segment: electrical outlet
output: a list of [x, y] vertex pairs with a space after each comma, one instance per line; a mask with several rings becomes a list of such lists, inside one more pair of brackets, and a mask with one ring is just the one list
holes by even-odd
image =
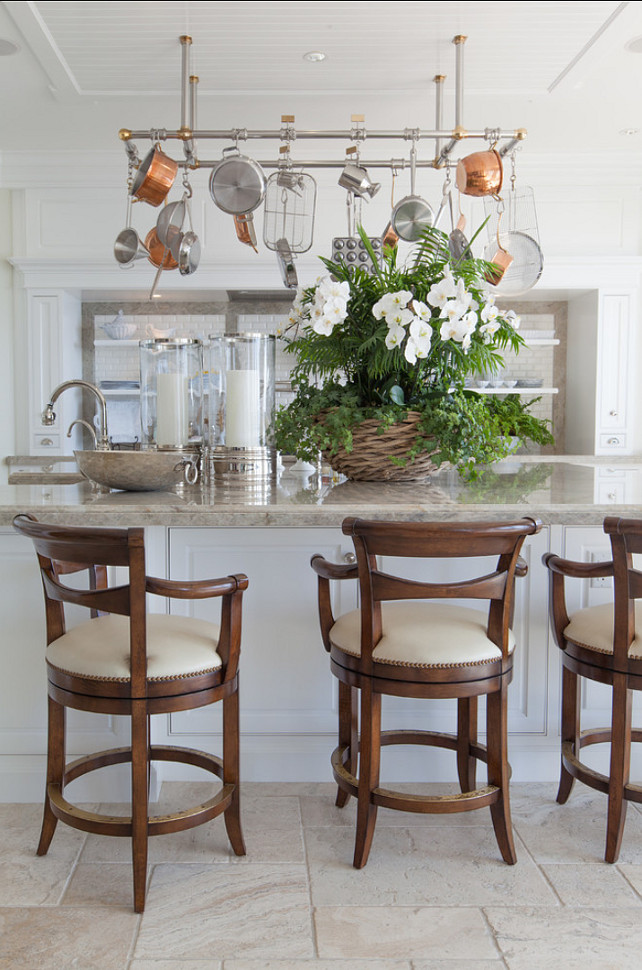
[[[595, 577], [590, 580], [590, 588], [612, 588], [613, 583], [613, 579], [610, 575], [603, 577]], [[600, 551], [595, 551], [591, 553], [591, 562], [610, 562], [612, 558], [611, 550], [602, 550]]]

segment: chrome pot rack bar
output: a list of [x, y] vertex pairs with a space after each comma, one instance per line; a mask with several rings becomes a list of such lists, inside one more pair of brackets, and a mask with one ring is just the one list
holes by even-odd
[[[134, 142], [138, 140], [149, 140], [154, 143], [176, 140], [183, 143], [184, 159], [177, 164], [186, 169], [213, 168], [220, 159], [208, 160], [197, 158], [196, 142], [221, 140], [236, 143], [252, 140], [281, 141], [288, 153], [292, 142], [307, 140], [339, 140], [351, 143], [354, 152], [367, 140], [392, 140], [410, 142], [414, 145], [423, 140], [432, 140], [435, 144], [434, 158], [415, 161], [418, 168], [445, 168], [457, 164], [450, 157], [459, 144], [468, 140], [484, 140], [493, 145], [502, 157], [512, 153], [528, 135], [525, 128], [507, 131], [491, 128], [467, 131], [463, 125], [463, 91], [464, 85], [463, 50], [466, 38], [463, 34], [452, 38], [456, 49], [455, 128], [445, 129], [442, 124], [444, 75], [435, 75], [435, 129], [405, 128], [401, 130], [367, 130], [362, 116], [352, 115], [353, 127], [348, 129], [316, 130], [294, 128], [294, 116], [282, 116], [283, 127], [276, 129], [199, 129], [196, 124], [196, 100], [198, 77], [190, 74], [190, 57], [191, 37], [184, 35], [179, 38], [182, 47], [181, 122], [179, 129], [154, 128], [149, 130], [120, 129], [119, 137], [125, 144], [130, 162], [138, 163], [138, 152]], [[343, 168], [347, 159], [291, 159], [287, 161], [298, 168]], [[368, 167], [402, 170], [411, 164], [407, 159], [368, 160]], [[284, 163], [282, 158], [274, 160], [256, 160], [263, 168], [276, 168]]]

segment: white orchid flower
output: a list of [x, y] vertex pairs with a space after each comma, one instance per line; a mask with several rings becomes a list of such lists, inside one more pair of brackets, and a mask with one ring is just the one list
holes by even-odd
[[385, 344], [388, 349], [393, 349], [401, 344], [406, 335], [405, 329], [401, 326], [394, 326], [389, 329], [385, 339]]
[[470, 333], [474, 331], [477, 325], [478, 320], [476, 312], [470, 310], [461, 318], [468, 328]]
[[336, 323], [340, 323], [344, 321], [347, 315], [347, 304], [345, 300], [337, 298], [326, 301], [324, 308], [324, 315]]
[[432, 327], [419, 316], [415, 316], [410, 325], [409, 332], [412, 338], [416, 341], [426, 339], [427, 339], [429, 344], [432, 337]]
[[287, 318], [289, 323], [294, 326], [299, 322], [301, 318], [299, 312], [293, 308], [292, 308], [289, 313]]
[[484, 323], [488, 323], [494, 321], [500, 313], [498, 309], [493, 303], [488, 303], [482, 308], [481, 313], [481, 318]]
[[426, 322], [430, 321], [432, 317], [432, 310], [424, 303], [415, 299], [413, 302], [413, 308], [417, 317]]
[[482, 334], [485, 343], [490, 343], [495, 334], [500, 329], [500, 324], [498, 320], [494, 320], [484, 324], [480, 328], [480, 333]]
[[450, 320], [445, 320], [442, 324], [440, 331], [441, 338], [444, 340], [451, 339], [461, 343], [467, 335], [470, 341], [470, 333], [467, 326], [461, 318]]
[[447, 301], [455, 297], [457, 292], [457, 286], [450, 272], [447, 270], [441, 280], [433, 284], [426, 297], [427, 301], [431, 306], [436, 307], [443, 308]]
[[406, 359], [409, 363], [414, 365], [417, 360], [417, 345], [413, 338], [410, 336], [407, 341], [404, 348], [404, 355]]
[[521, 318], [513, 310], [509, 310], [504, 316], [506, 321], [515, 330], [519, 329]]
[[460, 320], [466, 311], [466, 309], [464, 305], [455, 300], [449, 300], [443, 305], [441, 316], [445, 317], [450, 322]]
[[331, 318], [321, 315], [313, 324], [313, 330], [320, 335], [330, 336], [334, 327], [334, 323]]
[[349, 282], [345, 281], [341, 282], [334, 280], [330, 277], [325, 277], [319, 285], [319, 291], [323, 294], [326, 299], [340, 299], [346, 301], [350, 298], [350, 289]]
[[389, 311], [385, 314], [385, 319], [389, 328], [398, 327], [405, 327], [414, 319], [414, 315], [409, 309], [401, 308], [396, 308], [396, 309]]

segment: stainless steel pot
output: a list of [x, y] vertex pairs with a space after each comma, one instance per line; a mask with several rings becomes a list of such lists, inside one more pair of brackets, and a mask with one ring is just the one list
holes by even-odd
[[411, 152], [411, 193], [399, 201], [393, 209], [390, 222], [392, 228], [398, 237], [408, 242], [416, 242], [420, 240], [424, 229], [433, 225], [433, 211], [430, 205], [422, 198], [415, 194], [416, 156], [416, 150], [414, 146]]
[[265, 194], [266, 179], [261, 166], [255, 161], [241, 154], [236, 147], [223, 149], [223, 158], [212, 171], [209, 183], [210, 194], [215, 204], [224, 212], [234, 215], [252, 212], [262, 203]]

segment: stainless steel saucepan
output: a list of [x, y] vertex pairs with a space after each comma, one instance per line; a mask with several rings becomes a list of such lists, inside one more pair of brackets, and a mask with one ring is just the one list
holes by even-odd
[[252, 212], [262, 203], [265, 194], [266, 180], [262, 167], [255, 161], [241, 154], [237, 147], [229, 147], [223, 150], [223, 157], [213, 170], [209, 182], [210, 194], [216, 205], [223, 211], [232, 215]]
[[421, 239], [423, 230], [433, 225], [433, 211], [430, 205], [422, 198], [415, 194], [416, 156], [416, 148], [413, 144], [410, 155], [411, 169], [411, 193], [399, 201], [394, 208], [391, 217], [391, 226], [398, 237], [408, 242], [416, 242]]

